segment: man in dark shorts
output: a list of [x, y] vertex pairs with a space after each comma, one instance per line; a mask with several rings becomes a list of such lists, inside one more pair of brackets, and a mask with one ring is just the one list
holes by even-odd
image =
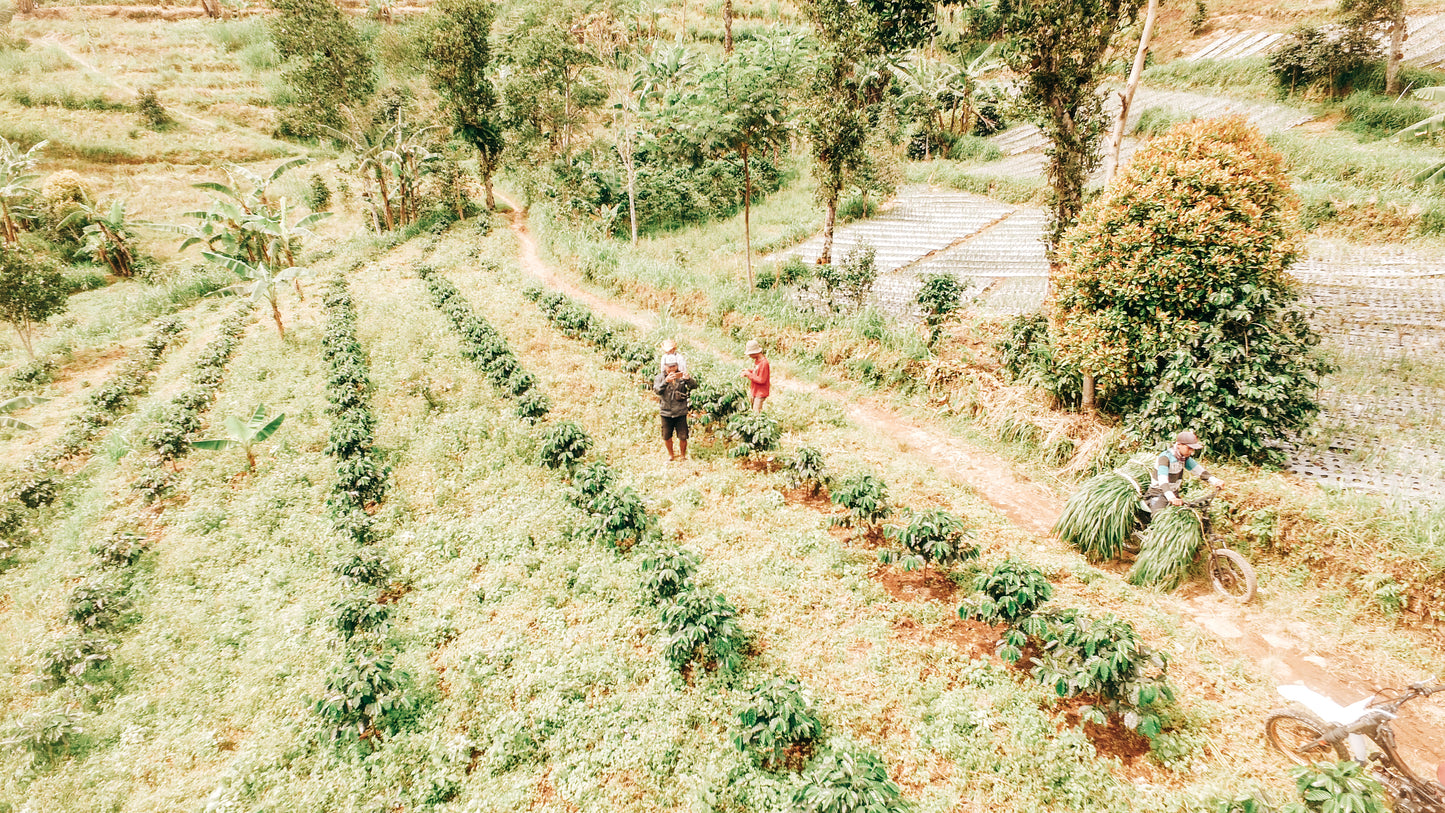
[[679, 357], [669, 354], [662, 357], [663, 372], [656, 377], [653, 388], [660, 398], [660, 409], [662, 436], [671, 461], [679, 459], [679, 455], [674, 452], [673, 437], [675, 433], [680, 440], [680, 458], [686, 460], [689, 431], [687, 417], [689, 406], [689, 395], [697, 382], [687, 373], [679, 369]]

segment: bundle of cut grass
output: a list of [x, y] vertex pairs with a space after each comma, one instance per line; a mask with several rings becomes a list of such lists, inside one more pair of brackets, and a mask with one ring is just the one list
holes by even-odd
[[1130, 461], [1121, 468], [1092, 477], [1070, 498], [1054, 528], [1054, 532], [1064, 541], [1074, 546], [1094, 562], [1116, 559], [1135, 525], [1135, 511], [1141, 498], [1141, 489], [1149, 483], [1149, 470], [1142, 464]]
[[1190, 508], [1171, 506], [1156, 514], [1143, 540], [1141, 549], [1127, 577], [1129, 582], [1137, 586], [1160, 586], [1172, 590], [1182, 580], [1204, 539], [1202, 522], [1196, 511]]

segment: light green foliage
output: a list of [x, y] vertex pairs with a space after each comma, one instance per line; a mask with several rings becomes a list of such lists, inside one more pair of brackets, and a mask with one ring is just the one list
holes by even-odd
[[57, 687], [69, 682], [88, 678], [93, 670], [98, 670], [110, 661], [116, 644], [111, 637], [90, 632], [72, 631], [63, 633], [40, 647], [35, 656], [37, 671], [48, 680], [50, 686]]
[[293, 137], [313, 137], [318, 135], [317, 125], [342, 127], [341, 109], [361, 106], [374, 90], [373, 61], [356, 30], [337, 6], [324, 0], [271, 0], [271, 6], [279, 13], [271, 20], [269, 31], [277, 54], [288, 66], [283, 75], [294, 105], [283, 114], [277, 129], [281, 135]]
[[1081, 399], [1082, 376], [1078, 368], [1060, 359], [1052, 343], [1047, 315], [1040, 313], [1018, 315], [1007, 322], [1004, 335], [995, 344], [1002, 365], [1013, 383], [1045, 390], [1061, 406], [1077, 406]]
[[1087, 694], [1099, 698], [1102, 708], [1087, 706], [1080, 709], [1081, 716], [1101, 724], [1105, 721], [1105, 713], [1121, 714], [1125, 725], [1153, 739], [1162, 732], [1161, 709], [1175, 698], [1168, 681], [1165, 656], [1142, 643], [1132, 625], [1110, 614], [1093, 620], [1078, 610], [1069, 609], [1038, 616], [1034, 634], [1042, 640], [1043, 648], [1033, 675], [1043, 684], [1051, 687], [1059, 697], [1071, 697]]
[[881, 478], [869, 472], [864, 471], [855, 473], [835, 482], [830, 495], [833, 502], [847, 509], [849, 513], [842, 517], [833, 519], [835, 524], [871, 529], [876, 528], [892, 514], [892, 509], [888, 502], [887, 485]]
[[1147, 530], [1142, 536], [1140, 550], [1128, 574], [1128, 582], [1138, 586], [1157, 586], [1169, 589], [1176, 587], [1185, 575], [1204, 541], [1203, 521], [1194, 508], [1169, 506], [1156, 514]]
[[16, 429], [33, 430], [33, 426], [7, 414], [18, 409], [47, 402], [49, 399], [36, 396], [17, 396], [0, 402], [0, 427]]
[[255, 469], [255, 446], [266, 440], [278, 430], [285, 418], [284, 412], [273, 417], [269, 415], [266, 405], [257, 405], [249, 417], [227, 416], [222, 423], [226, 431], [226, 437], [191, 441], [191, 447], [204, 450], [218, 451], [238, 445], [246, 455], [248, 472]]
[[[1315, 389], [1329, 366], [1316, 349], [1320, 340], [1299, 306], [1299, 292], [1285, 272], [1298, 254], [1297, 201], [1286, 178], [1281, 158], [1243, 118], [1185, 124], [1141, 148], [1098, 200], [1092, 202], [1058, 249], [1061, 263], [1052, 318], [1056, 333], [1055, 351], [1064, 363], [1094, 373], [1107, 410], [1127, 417], [1131, 433], [1146, 441], [1164, 438], [1185, 425], [1211, 439], [1211, 450], [1226, 457], [1266, 458], [1269, 438], [1308, 426], [1318, 411]], [[1210, 246], [1202, 255], [1194, 246]]]
[[840, 265], [821, 265], [816, 271], [816, 277], [824, 285], [825, 301], [836, 309], [840, 300], [854, 312], [861, 311], [877, 279], [876, 248], [863, 242], [851, 250]]
[[451, 112], [456, 133], [477, 150], [482, 178], [487, 190], [487, 208], [494, 208], [491, 190], [493, 173], [499, 168], [504, 146], [500, 123], [496, 118], [497, 96], [489, 74], [491, 59], [490, 37], [496, 8], [492, 0], [441, 0], [432, 7], [420, 36], [429, 78]]
[[0, 137], [0, 244], [12, 245], [19, 240], [19, 220], [30, 215], [29, 201], [38, 193], [29, 185], [40, 176], [33, 171], [47, 142], [39, 141], [23, 152], [4, 137]]
[[[738, 712], [738, 732], [732, 737], [736, 748], [747, 753], [769, 770], [800, 767], [813, 743], [821, 737], [823, 728], [809, 695], [801, 684], [791, 679], [772, 678], [761, 683], [754, 688], [745, 704]], [[789, 760], [789, 750], [797, 752], [797, 759]]]
[[601, 105], [606, 96], [599, 72], [600, 55], [570, 34], [587, 13], [579, 4], [571, 1], [521, 5], [500, 22], [498, 61], [508, 66], [500, 81], [500, 118], [506, 128], [514, 133], [524, 151], [540, 150], [545, 155], [571, 154], [574, 132], [580, 128], [588, 111]]
[[34, 334], [48, 319], [65, 312], [68, 306], [68, 285], [57, 264], [46, 254], [24, 243], [9, 245], [0, 244], [0, 319], [14, 327], [29, 358], [34, 359]]
[[738, 379], [719, 375], [713, 375], [700, 379], [699, 384], [690, 395], [690, 410], [699, 414], [699, 423], [705, 426], [714, 425], [724, 425], [735, 417], [745, 412], [750, 406], [748, 391]]
[[893, 533], [894, 537], [903, 548], [902, 552], [889, 550], [880, 553], [880, 559], [886, 564], [898, 562], [907, 572], [935, 565], [949, 566], [976, 558], [980, 552], [970, 539], [971, 533], [961, 518], [946, 511], [935, 509], [914, 514], [909, 524]]
[[1150, 480], [1150, 473], [1145, 465], [1130, 462], [1116, 470], [1097, 475], [1086, 482], [1070, 497], [1053, 529], [1060, 539], [1082, 552], [1093, 562], [1110, 561], [1118, 557], [1124, 544], [1135, 530], [1142, 491]]
[[277, 272], [264, 261], [248, 262], [212, 252], [203, 252], [204, 257], [222, 267], [232, 271], [244, 280], [238, 287], [244, 288], [253, 302], [266, 301], [270, 306], [271, 314], [279, 335], [284, 339], [285, 329], [279, 304], [279, 292], [286, 282], [298, 279], [308, 270], [296, 266], [286, 267]]
[[682, 591], [660, 607], [661, 632], [665, 638], [664, 655], [674, 669], [681, 671], [691, 663], [704, 668], [714, 667], [730, 674], [742, 668], [747, 642], [745, 636], [736, 620], [737, 611], [724, 595], [698, 587]]
[[737, 443], [729, 451], [729, 455], [735, 457], [752, 457], [778, 449], [781, 436], [781, 429], [776, 419], [766, 413], [748, 411], [730, 418], [727, 425], [728, 437]]
[[1364, 765], [1353, 760], [1336, 763], [1323, 763], [1312, 766], [1296, 766], [1291, 770], [1305, 809], [1311, 813], [1384, 813], [1387, 808], [1382, 787], [1367, 771]]
[[85, 734], [85, 715], [74, 707], [60, 703], [42, 702], [11, 724], [0, 741], [0, 745], [28, 754], [30, 768], [41, 768], [66, 753], [72, 745]]
[[86, 578], [74, 587], [69, 596], [67, 612], [69, 620], [85, 630], [109, 630], [119, 626], [123, 615], [130, 605], [126, 593], [126, 587], [118, 578], [108, 575], [99, 575]]
[[[964, 287], [956, 276], [949, 274], [932, 274], [927, 277], [915, 297], [915, 304], [924, 311], [925, 323], [931, 328], [936, 328], [961, 307]], [[936, 330], [930, 341], [936, 341]]]
[[1365, 70], [1382, 56], [1380, 45], [1373, 33], [1356, 28], [1301, 25], [1291, 30], [1288, 37], [1268, 54], [1269, 67], [1281, 89], [1290, 93], [1322, 89], [1332, 97], [1358, 82]]
[[134, 235], [126, 221], [125, 206], [119, 199], [112, 201], [108, 209], [83, 203], [76, 204], [72, 212], [57, 228], [62, 229], [72, 223], [83, 223], [81, 253], [98, 263], [106, 265], [116, 276], [129, 277], [135, 273], [136, 260], [132, 246]]
[[797, 809], [806, 813], [900, 813], [909, 809], [898, 786], [889, 778], [886, 764], [875, 754], [850, 743], [836, 742], [817, 758], [806, 774], [806, 783], [795, 793], [794, 802]]
[[666, 601], [694, 587], [693, 576], [701, 562], [701, 557], [692, 551], [678, 547], [653, 549], [640, 559], [639, 565], [643, 573], [642, 584], [643, 595], [654, 601]]
[[588, 535], [615, 550], [626, 551], [644, 538], [652, 524], [641, 497], [632, 488], [614, 483], [586, 501], [584, 508], [591, 516], [591, 521], [585, 530]]
[[571, 471], [576, 468], [585, 457], [592, 446], [592, 440], [578, 424], [568, 421], [553, 424], [546, 429], [542, 437], [539, 462], [549, 468]]
[[346, 639], [376, 631], [388, 621], [390, 610], [389, 605], [379, 603], [374, 593], [365, 592], [345, 595], [334, 602], [332, 608], [335, 613], [334, 628]]

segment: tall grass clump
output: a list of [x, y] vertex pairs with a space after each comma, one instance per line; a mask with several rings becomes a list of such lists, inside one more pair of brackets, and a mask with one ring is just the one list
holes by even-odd
[[1116, 559], [1134, 527], [1136, 511], [1142, 496], [1142, 490], [1149, 481], [1149, 470], [1141, 463], [1131, 462], [1117, 469], [1093, 477], [1071, 496], [1053, 530], [1061, 540], [1071, 545], [1095, 562]]
[[1148, 531], [1143, 537], [1140, 551], [1128, 575], [1128, 581], [1137, 586], [1160, 586], [1171, 589], [1179, 584], [1204, 540], [1203, 522], [1195, 509], [1169, 506], [1155, 516]]

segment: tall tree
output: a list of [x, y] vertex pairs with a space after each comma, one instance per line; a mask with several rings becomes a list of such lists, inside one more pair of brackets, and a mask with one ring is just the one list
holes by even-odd
[[1136, 15], [1141, 0], [1000, 0], [999, 7], [1004, 33], [1012, 42], [1006, 52], [1011, 66], [1022, 76], [1020, 102], [1043, 121], [1043, 131], [1048, 140], [1048, 173], [1053, 207], [1049, 242], [1054, 245], [1077, 218], [1084, 204], [1083, 191], [1089, 175], [1100, 164], [1099, 146], [1106, 122], [1098, 87], [1103, 71], [1103, 58], [1113, 36]]
[[1152, 37], [1159, 7], [1159, 0], [1148, 0], [1147, 10], [1134, 61], [1124, 90], [1119, 94], [1120, 106], [1108, 146], [1108, 152], [1105, 158], [1104, 177], [1106, 185], [1116, 172], [1119, 163], [1122, 144], [1130, 110], [1143, 71]]
[[1350, 27], [1375, 35], [1389, 34], [1389, 45], [1386, 51], [1386, 94], [1395, 95], [1399, 93], [1399, 71], [1403, 56], [1403, 44], [1408, 35], [1405, 0], [1340, 0], [1339, 11], [1343, 22]]
[[807, 88], [804, 128], [811, 146], [819, 200], [825, 208], [824, 243], [818, 262], [825, 264], [832, 262], [832, 243], [839, 197], [853, 177], [870, 173], [869, 134], [884, 121], [891, 73], [887, 70], [887, 58], [925, 42], [934, 30], [934, 3], [921, 0], [805, 0], [806, 11], [820, 39], [821, 52]]
[[287, 134], [304, 137], [317, 136], [317, 124], [340, 129], [343, 125], [342, 108], [359, 106], [375, 89], [372, 59], [358, 33], [332, 0], [270, 0], [278, 14], [270, 21], [269, 30], [278, 56], [289, 64], [282, 76], [296, 98], [295, 108], [283, 115], [279, 128]]
[[1184, 426], [1210, 438], [1211, 447], [1225, 456], [1266, 457], [1266, 440], [1307, 425], [1319, 409], [1316, 398], [1319, 377], [1329, 368], [1317, 351], [1319, 340], [1300, 309], [1298, 287], [1286, 273], [1299, 251], [1298, 200], [1289, 186], [1283, 159], [1243, 117], [1181, 124], [1141, 149], [1099, 199], [1091, 203], [1057, 248], [1060, 265], [1053, 316], [1059, 360], [1065, 366], [1096, 371], [1105, 402], [1142, 440], [1161, 440]]
[[580, 11], [567, 1], [528, 5], [514, 18], [509, 20], [502, 36], [499, 57], [506, 65], [500, 86], [502, 121], [523, 141], [545, 145], [549, 153], [565, 155], [572, 152], [574, 131], [581, 122], [583, 112], [599, 105], [606, 100], [606, 91], [594, 79], [593, 70], [601, 61], [584, 40]]
[[21, 242], [13, 245], [0, 243], [0, 318], [14, 327], [28, 356], [34, 360], [33, 338], [36, 330], [49, 318], [65, 311], [68, 306], [68, 285], [57, 265], [48, 255]]
[[455, 130], [478, 151], [479, 168], [486, 190], [486, 203], [489, 209], [495, 209], [492, 181], [504, 148], [502, 133], [496, 118], [497, 96], [488, 72], [491, 66], [490, 35], [495, 13], [493, 0], [439, 0], [428, 15], [421, 39], [429, 79], [452, 113]]

